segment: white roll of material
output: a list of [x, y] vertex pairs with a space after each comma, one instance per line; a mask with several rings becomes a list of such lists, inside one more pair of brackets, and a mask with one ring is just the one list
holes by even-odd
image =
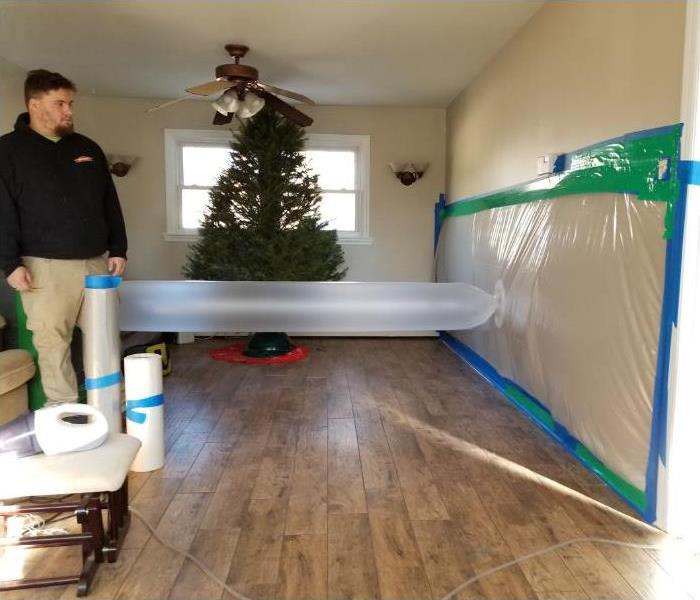
[[162, 360], [159, 355], [151, 353], [128, 355], [124, 360], [124, 374], [125, 380], [127, 433], [141, 441], [141, 447], [130, 469], [137, 472], [152, 471], [163, 467], [165, 454], [164, 439], [164, 413], [162, 387]]
[[122, 278], [105, 275], [90, 275], [85, 277], [85, 295], [80, 317], [80, 326], [83, 333], [83, 359], [88, 405], [95, 407], [105, 415], [111, 432], [119, 434], [122, 430], [121, 397], [121, 375], [120, 362], [121, 352], [119, 334], [118, 296], [117, 290]]

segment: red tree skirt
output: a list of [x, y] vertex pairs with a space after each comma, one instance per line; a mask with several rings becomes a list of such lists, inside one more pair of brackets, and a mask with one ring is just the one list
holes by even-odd
[[213, 349], [209, 351], [210, 356], [215, 359], [233, 363], [254, 364], [260, 365], [271, 364], [284, 364], [296, 362], [305, 359], [308, 355], [308, 348], [305, 346], [298, 346], [286, 354], [268, 357], [250, 357], [243, 354], [247, 344], [244, 342], [217, 349]]

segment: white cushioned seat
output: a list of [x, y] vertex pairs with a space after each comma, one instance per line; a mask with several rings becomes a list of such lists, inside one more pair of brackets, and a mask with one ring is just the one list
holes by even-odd
[[91, 450], [48, 456], [43, 454], [17, 459], [10, 456], [0, 457], [0, 500], [32, 496], [59, 495], [117, 491], [125, 481], [132, 463], [141, 445], [140, 440], [125, 434], [111, 434], [100, 447]]

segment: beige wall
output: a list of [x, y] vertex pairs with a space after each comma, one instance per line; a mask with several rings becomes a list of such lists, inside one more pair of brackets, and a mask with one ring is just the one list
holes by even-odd
[[501, 51], [470, 85], [449, 105], [447, 113], [447, 190], [450, 201], [531, 179], [536, 176], [536, 157], [542, 154], [568, 151], [628, 132], [678, 122], [680, 118], [680, 104], [685, 3], [677, 0], [658, 2], [637, 1], [576, 1], [548, 2]]
[[0, 135], [5, 134], [13, 128], [17, 115], [24, 110], [23, 89], [26, 72], [20, 68], [0, 58]]
[[[22, 69], [0, 58], [0, 135], [5, 134], [13, 128], [17, 115], [24, 110], [23, 91], [23, 85], [26, 74]], [[8, 347], [14, 347], [16, 343], [16, 335], [14, 321], [15, 310], [14, 306], [15, 300], [14, 293], [5, 281], [4, 275], [0, 271], [0, 314], [7, 318], [9, 325], [5, 341]]]
[[[431, 278], [432, 258], [433, 204], [444, 185], [445, 109], [402, 109], [316, 106], [306, 111], [316, 119], [309, 133], [369, 134], [371, 138], [370, 235], [375, 239], [372, 245], [344, 245], [349, 280], [390, 280], [427, 281]], [[187, 250], [187, 243], [163, 241], [166, 226], [163, 133], [164, 128], [203, 129], [211, 128], [212, 108], [206, 103], [194, 101], [181, 103], [148, 115], [145, 110], [156, 102], [152, 100], [79, 96], [76, 107], [76, 128], [97, 141], [107, 153], [134, 155], [139, 159], [127, 177], [115, 179], [125, 213], [130, 243], [129, 277], [134, 279], [181, 278], [180, 272]], [[430, 161], [430, 167], [423, 179], [408, 188], [401, 185], [387, 166], [390, 161]]]

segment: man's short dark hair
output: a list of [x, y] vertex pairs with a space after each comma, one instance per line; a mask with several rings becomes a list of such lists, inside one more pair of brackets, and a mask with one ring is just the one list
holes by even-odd
[[27, 106], [30, 99], [53, 90], [66, 89], [77, 91], [76, 85], [71, 81], [60, 74], [43, 69], [36, 69], [29, 72], [26, 77], [24, 89], [25, 97], [25, 103]]

